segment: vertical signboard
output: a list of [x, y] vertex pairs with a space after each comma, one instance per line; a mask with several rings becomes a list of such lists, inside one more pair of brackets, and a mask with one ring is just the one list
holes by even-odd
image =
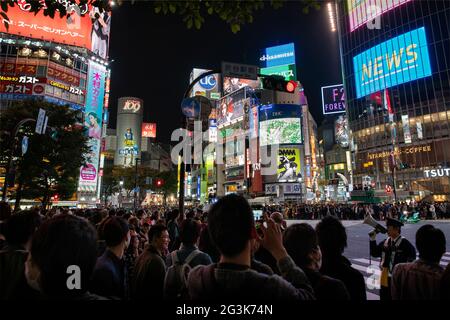
[[88, 82], [86, 98], [85, 115], [84, 114], [85, 122], [84, 124], [89, 138], [88, 144], [91, 149], [89, 154], [85, 155], [86, 165], [80, 169], [80, 173], [78, 190], [86, 192], [95, 192], [96, 190], [98, 178], [98, 168], [101, 142], [102, 122], [102, 116], [105, 88], [106, 68], [102, 65], [92, 61], [89, 64]]

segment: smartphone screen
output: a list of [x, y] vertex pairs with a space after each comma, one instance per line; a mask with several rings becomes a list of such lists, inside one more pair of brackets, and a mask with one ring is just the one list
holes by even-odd
[[257, 221], [261, 220], [262, 219], [263, 211], [264, 210], [253, 209], [254, 220]]

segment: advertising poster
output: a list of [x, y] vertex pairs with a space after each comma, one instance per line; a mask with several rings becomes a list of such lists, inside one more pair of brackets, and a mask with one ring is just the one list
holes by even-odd
[[[65, 4], [70, 17], [64, 16], [62, 19], [57, 11], [54, 18], [44, 15], [45, 1], [44, 6], [37, 14], [30, 12], [31, 5], [24, 0], [18, 0], [14, 7], [9, 7], [7, 12], [8, 20], [3, 19], [4, 23], [0, 23], [0, 32], [2, 32], [60, 43], [86, 48], [96, 54], [103, 58], [107, 58], [108, 54], [109, 37], [111, 21], [111, 12], [104, 12], [100, 13], [99, 9], [90, 5], [86, 4], [80, 6], [72, 4], [68, 4], [68, 1], [58, 1]], [[9, 25], [6, 31], [5, 24]]]
[[375, 92], [414, 80], [430, 76], [432, 72], [430, 61], [425, 26], [415, 30], [408, 32], [377, 45], [359, 54], [353, 58], [354, 71], [355, 75], [355, 82], [357, 98], [360, 98]]
[[370, 21], [386, 12], [412, 0], [347, 0], [347, 6], [349, 14], [350, 31], [353, 31], [362, 25]]
[[156, 138], [156, 123], [142, 123], [142, 137], [155, 138]]
[[135, 158], [139, 158], [143, 125], [142, 125], [144, 105], [143, 100], [135, 97], [123, 97], [118, 99], [118, 110], [116, 131], [117, 133], [117, 147], [114, 161], [115, 165], [126, 166], [135, 166]]
[[322, 94], [323, 115], [332, 114], [341, 113], [346, 111], [345, 98], [344, 88], [342, 84], [336, 84], [338, 85], [327, 86], [321, 88]]
[[102, 116], [104, 96], [106, 71], [105, 67], [97, 63], [91, 61], [89, 65], [87, 93], [85, 112], [85, 124], [86, 131], [89, 137], [89, 145], [92, 151], [84, 158], [88, 159], [87, 164], [80, 169], [79, 191], [88, 191], [95, 192], [98, 178], [98, 168], [101, 142], [102, 122]]
[[297, 105], [279, 104], [271, 104], [273, 105], [264, 106], [259, 108], [259, 124], [260, 146], [283, 144], [301, 144], [303, 140], [302, 138], [301, 111], [301, 106]]
[[401, 116], [402, 120], [402, 125], [403, 129], [404, 139], [405, 144], [407, 144], [412, 143], [412, 139], [410, 130], [409, 119], [408, 115], [403, 115]]
[[229, 94], [244, 87], [259, 88], [260, 86], [260, 81], [258, 80], [253, 80], [237, 78], [224, 77], [223, 80], [223, 94], [224, 96]]
[[230, 124], [233, 122], [242, 120], [244, 115], [245, 107], [250, 107], [250, 99], [246, 98], [246, 94], [245, 90], [240, 90], [221, 99], [219, 103], [216, 115], [217, 115], [217, 126], [222, 127]]
[[249, 118], [249, 135], [250, 139], [254, 139], [258, 137], [259, 135], [259, 111], [259, 107], [256, 105], [251, 108]]
[[298, 148], [280, 148], [278, 152], [278, 161], [277, 178], [279, 182], [289, 182], [296, 181], [301, 178], [300, 151]]
[[348, 123], [348, 119], [346, 115], [340, 115], [335, 121], [335, 137], [336, 143], [338, 143], [341, 147], [346, 148], [349, 146], [349, 134]]

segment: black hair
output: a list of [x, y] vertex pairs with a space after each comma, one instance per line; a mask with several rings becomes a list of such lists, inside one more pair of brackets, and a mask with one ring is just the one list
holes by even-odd
[[244, 250], [248, 242], [252, 237], [252, 230], [254, 227], [254, 220], [252, 210], [246, 199], [241, 196], [235, 194], [231, 194], [222, 198], [213, 205], [208, 215], [208, 229], [210, 234], [210, 238], [222, 255], [230, 257], [236, 256]]
[[200, 224], [195, 220], [191, 219], [186, 219], [181, 223], [180, 230], [180, 241], [185, 244], [194, 244], [198, 239], [200, 234], [201, 228]]
[[[86, 220], [72, 215], [65, 215], [63, 214], [44, 222], [34, 235], [30, 251], [32, 260], [38, 267], [40, 271], [39, 284], [40, 288], [44, 294], [58, 298], [76, 296], [86, 292], [97, 257], [97, 248], [96, 244], [97, 238], [96, 232], [92, 225]], [[81, 272], [81, 287], [70, 290], [67, 285], [69, 275], [68, 270], [69, 266], [78, 266]]]
[[5, 225], [2, 229], [3, 235], [5, 236], [6, 242], [10, 245], [18, 246], [23, 245], [28, 241], [29, 241], [32, 236], [41, 223], [42, 221], [40, 214], [37, 211], [27, 210], [14, 214], [6, 221]]
[[167, 230], [168, 230], [166, 226], [162, 224], [156, 224], [152, 226], [148, 232], [148, 241], [152, 243], [153, 239], [161, 237], [162, 233]]
[[283, 235], [283, 244], [286, 250], [289, 255], [300, 268], [304, 268], [308, 266], [312, 261], [309, 255], [319, 248], [318, 240], [316, 232], [313, 227], [306, 223], [302, 223], [300, 224], [294, 224], [287, 228]]
[[341, 255], [347, 246], [347, 237], [346, 230], [340, 220], [332, 216], [328, 216], [324, 218], [317, 224], [316, 229], [317, 234], [320, 248], [324, 256], [330, 255], [331, 256]]
[[0, 202], [0, 221], [3, 221], [8, 219], [11, 215], [12, 211], [10, 206], [7, 202], [1, 201]]
[[446, 239], [444, 233], [439, 229], [429, 224], [427, 224], [419, 228], [416, 234], [416, 246], [419, 253], [420, 259], [431, 262], [435, 263], [439, 263], [443, 255], [446, 251]]
[[102, 240], [105, 240], [107, 247], [114, 247], [120, 244], [125, 238], [129, 230], [128, 223], [122, 218], [113, 216], [106, 219], [106, 220], [102, 225], [99, 230], [99, 235]]

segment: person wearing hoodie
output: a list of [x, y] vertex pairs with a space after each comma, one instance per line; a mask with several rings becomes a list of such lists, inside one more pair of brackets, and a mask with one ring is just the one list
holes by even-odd
[[263, 274], [251, 269], [251, 260], [252, 242], [257, 236], [252, 210], [246, 199], [235, 194], [231, 194], [224, 197], [214, 204], [208, 216], [208, 229], [212, 240], [220, 253], [220, 259], [218, 263], [207, 266], [198, 266], [189, 272], [188, 281], [188, 289], [190, 298], [195, 301], [260, 301], [310, 300], [314, 299], [313, 291], [305, 274], [288, 255], [283, 245], [281, 227], [265, 215], [265, 223], [261, 228], [263, 234], [262, 245], [266, 247], [276, 260], [282, 276]]

